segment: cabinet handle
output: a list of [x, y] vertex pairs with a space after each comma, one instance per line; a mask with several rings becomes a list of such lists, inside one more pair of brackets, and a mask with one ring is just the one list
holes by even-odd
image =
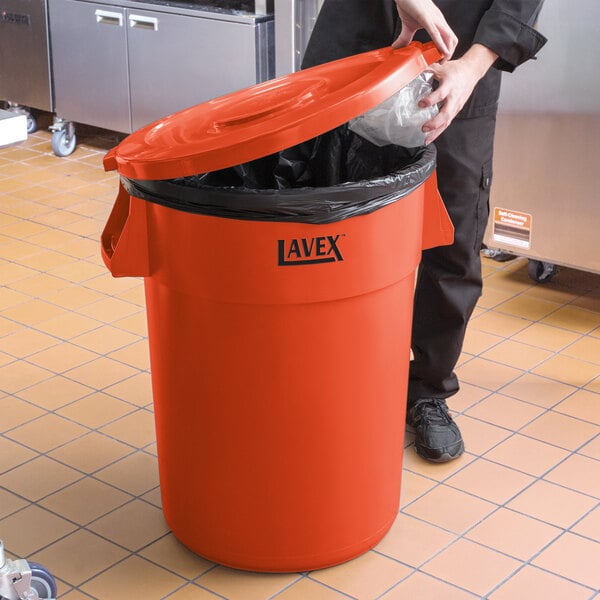
[[96, 9], [95, 12], [96, 22], [102, 24], [117, 25], [121, 28], [123, 25], [123, 13], [114, 12], [98, 9]]
[[131, 28], [138, 28], [147, 29], [155, 31], [159, 30], [158, 29], [158, 17], [153, 17], [140, 15], [130, 14], [129, 17], [129, 24]]

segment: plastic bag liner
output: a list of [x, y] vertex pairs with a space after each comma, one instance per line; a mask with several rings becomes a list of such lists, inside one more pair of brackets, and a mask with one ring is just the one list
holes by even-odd
[[409, 149], [392, 145], [379, 147], [350, 131], [346, 124], [322, 135], [272, 155], [222, 170], [169, 180], [136, 180], [121, 176], [122, 184], [129, 194], [138, 198], [186, 212], [234, 219], [324, 224], [370, 213], [405, 197], [421, 185], [435, 170], [436, 148], [432, 146]]
[[425, 144], [425, 134], [422, 130], [423, 124], [436, 116], [439, 111], [437, 104], [427, 108], [419, 108], [418, 102], [433, 91], [433, 72], [425, 71], [387, 100], [348, 122], [349, 129], [373, 143], [379, 146], [394, 144], [409, 147], [418, 147]]

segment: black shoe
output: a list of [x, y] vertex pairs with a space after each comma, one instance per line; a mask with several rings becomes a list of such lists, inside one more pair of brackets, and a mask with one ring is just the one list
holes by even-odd
[[423, 398], [409, 403], [407, 410], [407, 423], [416, 430], [415, 447], [418, 454], [422, 457], [433, 462], [447, 462], [460, 456], [464, 451], [464, 445], [460, 431], [458, 427], [449, 414], [445, 399], [429, 398]]

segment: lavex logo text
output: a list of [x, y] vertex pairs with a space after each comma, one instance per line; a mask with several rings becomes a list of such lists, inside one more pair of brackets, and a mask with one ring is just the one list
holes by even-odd
[[278, 266], [293, 266], [335, 262], [343, 261], [344, 259], [338, 244], [345, 234], [339, 234], [309, 238], [295, 238], [288, 240], [278, 240]]

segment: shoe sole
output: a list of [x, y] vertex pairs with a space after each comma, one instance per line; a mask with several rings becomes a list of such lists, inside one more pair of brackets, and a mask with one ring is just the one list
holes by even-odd
[[456, 453], [443, 452], [440, 456], [434, 457], [429, 454], [424, 450], [420, 447], [415, 444], [415, 449], [418, 455], [426, 460], [430, 462], [437, 463], [443, 463], [451, 461], [461, 456], [464, 452], [464, 445], [465, 444], [461, 443]]

